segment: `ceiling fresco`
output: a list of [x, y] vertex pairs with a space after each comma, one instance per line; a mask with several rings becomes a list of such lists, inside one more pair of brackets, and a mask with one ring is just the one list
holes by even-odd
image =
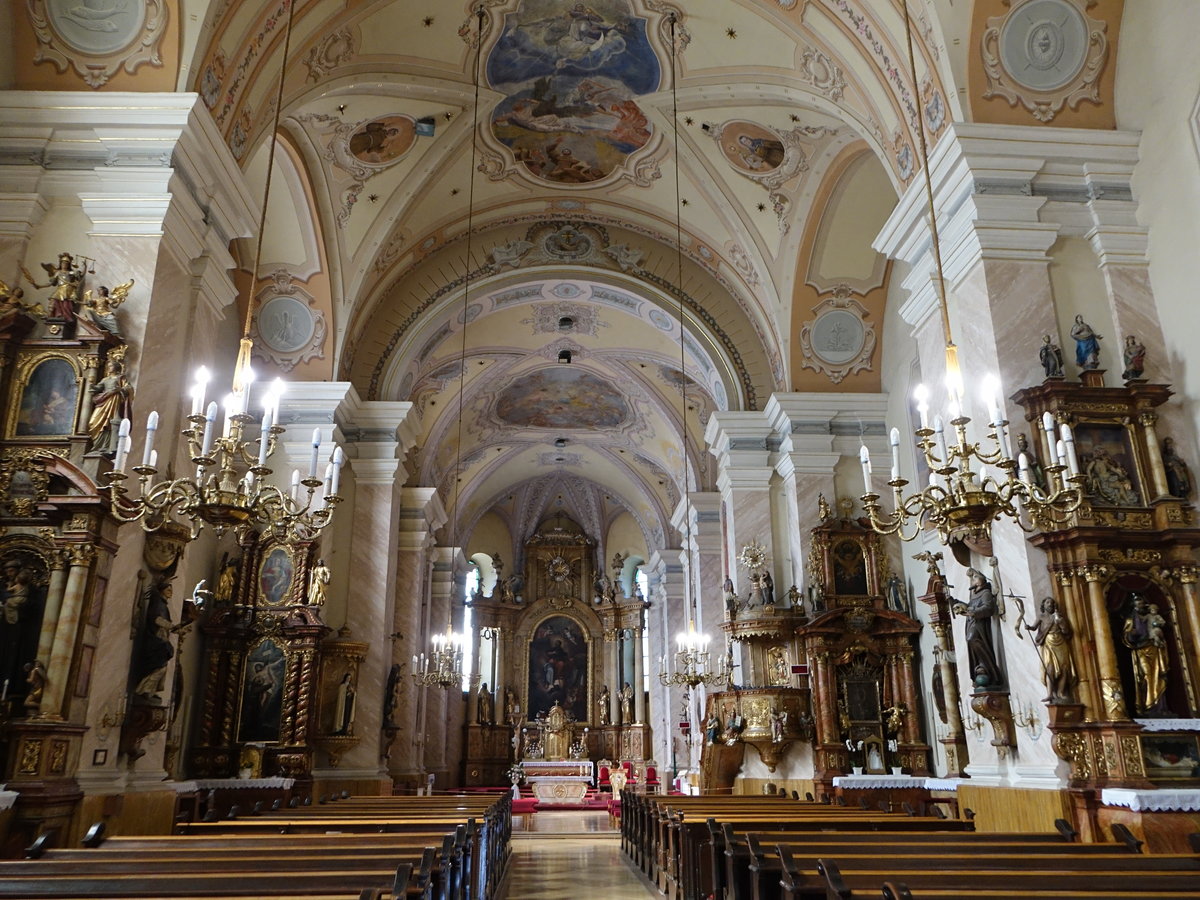
[[614, 429], [626, 424], [630, 417], [630, 409], [620, 391], [607, 380], [573, 366], [558, 365], [516, 378], [497, 398], [496, 414], [504, 422], [513, 426], [558, 429]]
[[502, 31], [488, 57], [486, 75], [490, 85], [505, 95], [491, 114], [491, 131], [531, 176], [559, 185], [580, 185], [602, 180], [622, 166], [630, 155], [646, 146], [651, 137], [651, 123], [636, 101], [659, 87], [661, 66], [647, 38], [647, 19], [635, 16], [627, 0], [593, 0], [592, 4], [577, 3], [570, 7], [555, 0], [523, 0], [517, 10], [506, 15]]

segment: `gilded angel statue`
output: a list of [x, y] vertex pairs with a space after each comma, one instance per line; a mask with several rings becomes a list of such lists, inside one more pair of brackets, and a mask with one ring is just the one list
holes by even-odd
[[120, 336], [119, 326], [115, 315], [116, 309], [128, 299], [128, 295], [134, 284], [133, 278], [110, 289], [105, 286], [98, 287], [94, 293], [89, 289], [83, 293], [83, 306], [92, 322], [104, 330], [116, 336]]

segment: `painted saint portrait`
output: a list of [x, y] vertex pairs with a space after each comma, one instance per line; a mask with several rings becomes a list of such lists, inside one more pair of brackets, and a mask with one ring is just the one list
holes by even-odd
[[34, 368], [21, 395], [15, 432], [17, 436], [68, 436], [74, 432], [78, 395], [78, 385], [74, 368], [67, 359], [52, 357], [44, 360]]
[[580, 624], [566, 616], [552, 616], [542, 621], [536, 628], [529, 645], [529, 698], [528, 707], [530, 716], [546, 713], [557, 702], [578, 721], [587, 721], [589, 708], [587, 690], [588, 648]]
[[1146, 775], [1149, 779], [1157, 781], [1168, 780], [1188, 780], [1200, 777], [1200, 748], [1198, 748], [1196, 734], [1146, 734], [1141, 736], [1142, 751], [1146, 766]]
[[647, 144], [652, 128], [636, 98], [660, 89], [661, 66], [646, 36], [646, 19], [634, 16], [629, 0], [594, 0], [590, 3], [563, 4], [552, 0], [523, 0], [516, 12], [507, 14], [502, 32], [487, 61], [487, 77], [492, 87], [506, 95], [493, 114], [492, 132], [535, 177], [558, 184], [585, 184], [604, 178], [623, 164], [627, 156]]
[[502, 391], [497, 402], [497, 416], [508, 424], [526, 427], [610, 429], [624, 424], [630, 417], [629, 407], [621, 392], [609, 382], [589, 372], [568, 366], [557, 366], [539, 370], [516, 379]]
[[1081, 472], [1086, 476], [1084, 488], [1091, 503], [1097, 506], [1134, 507], [1143, 505], [1139, 486], [1137, 466], [1127, 430], [1119, 425], [1080, 423], [1075, 431], [1075, 444]]
[[287, 550], [281, 546], [277, 546], [268, 553], [260, 567], [259, 584], [263, 605], [274, 606], [283, 605], [288, 601], [294, 574], [294, 566], [291, 556]]
[[247, 655], [244, 671], [239, 736], [240, 741], [279, 741], [286, 658], [281, 648], [271, 640], [265, 638]]
[[856, 541], [846, 540], [835, 544], [832, 551], [834, 576], [834, 592], [839, 595], [866, 595], [868, 591], [866, 564], [862, 548]]
[[735, 168], [751, 174], [764, 175], [779, 167], [784, 161], [785, 149], [781, 140], [775, 133], [761, 126], [748, 122], [735, 122], [725, 127], [722, 132], [720, 144], [723, 154]]
[[378, 118], [366, 123], [349, 138], [348, 149], [355, 158], [370, 165], [387, 165], [399, 159], [412, 147], [415, 137], [415, 121], [407, 116], [395, 115]]

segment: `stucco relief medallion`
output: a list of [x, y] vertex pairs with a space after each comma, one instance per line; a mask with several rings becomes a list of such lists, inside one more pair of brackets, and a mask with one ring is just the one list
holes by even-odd
[[316, 306], [316, 301], [301, 285], [292, 281], [290, 274], [285, 271], [277, 271], [274, 276], [274, 284], [265, 288], [253, 324], [253, 333], [256, 339], [255, 353], [287, 372], [310, 359], [322, 357], [327, 328], [324, 317]]
[[159, 47], [167, 23], [167, 10], [163, 0], [27, 0], [27, 13], [39, 44], [33, 62], [50, 61], [60, 73], [72, 66], [90, 87], [102, 87], [120, 68], [131, 74], [142, 64], [161, 65]]
[[1014, 106], [1020, 103], [1038, 120], [1049, 123], [1067, 104], [1074, 110], [1083, 99], [1099, 103], [1099, 80], [1108, 56], [1106, 24], [1086, 14], [1096, 0], [1023, 0], [1014, 3], [1008, 15], [989, 18], [980, 49], [988, 84], [984, 97], [1001, 96]]
[[850, 288], [845, 285], [838, 285], [832, 294], [813, 308], [814, 318], [804, 323], [801, 330], [801, 363], [804, 368], [812, 369], [826, 375], [837, 385], [847, 376], [864, 369], [870, 369], [876, 338], [874, 326], [869, 322], [867, 309], [853, 297]]

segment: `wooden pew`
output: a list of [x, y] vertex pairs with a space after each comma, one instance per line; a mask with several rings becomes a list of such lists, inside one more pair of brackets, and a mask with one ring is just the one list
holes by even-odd
[[1115, 895], [1144, 896], [1148, 890], [1177, 897], [1200, 897], [1200, 866], [1194, 856], [1142, 856], [1133, 854], [1073, 857], [1068, 865], [1059, 857], [1033, 855], [988, 866], [988, 856], [943, 855], [930, 862], [920, 857], [884, 856], [855, 860], [844, 865], [833, 859], [819, 859], [809, 871], [797, 864], [786, 847], [778, 847], [782, 865], [781, 900], [854, 900], [879, 897], [884, 882], [901, 883], [914, 895], [926, 891], [958, 892], [955, 897], [985, 886], [1005, 889], [1010, 897], [1028, 897], [1030, 891], [1080, 891], [1103, 899]]
[[308, 807], [259, 811], [255, 816], [181, 825], [182, 835], [104, 839], [102, 827], [91, 830], [84, 850], [48, 850], [36, 841], [28, 861], [0, 863], [0, 895], [18, 897], [165, 897], [202, 896], [413, 898], [428, 900], [492, 900], [503, 895], [510, 832], [509, 799], [507, 795], [478, 798], [364, 798]]

